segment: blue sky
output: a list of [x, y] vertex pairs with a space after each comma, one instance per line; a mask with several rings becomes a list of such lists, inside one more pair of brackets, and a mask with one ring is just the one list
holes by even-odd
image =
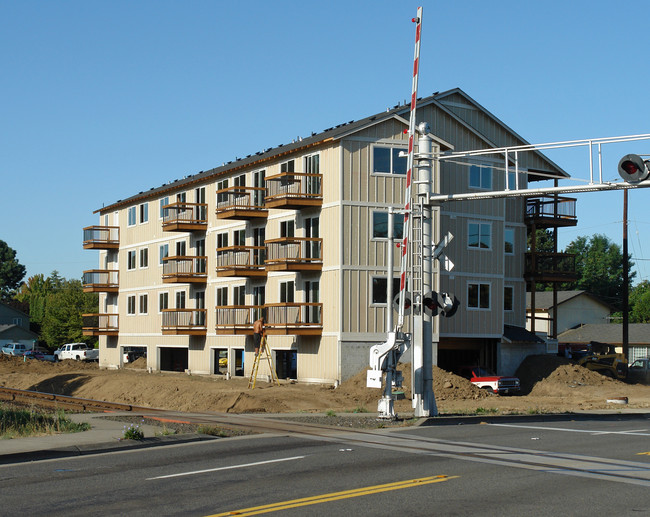
[[[353, 119], [377, 113], [410, 97], [416, 6], [424, 7], [419, 96], [459, 87], [531, 143], [650, 133], [650, 109], [646, 92], [650, 77], [647, 38], [650, 2], [560, 1], [532, 2], [510, 1], [348, 1], [311, 2], [286, 0], [234, 2], [210, 1], [0, 1], [0, 65], [0, 175], [3, 195], [0, 204], [0, 238], [15, 249], [29, 276], [58, 270], [65, 278], [80, 278], [83, 270], [97, 268], [97, 252], [82, 250], [82, 227], [98, 223], [96, 209], [155, 186]], [[561, 231], [561, 248], [580, 235], [603, 233], [621, 244], [622, 192], [578, 195], [579, 227]], [[643, 207], [650, 202], [650, 190], [639, 189], [630, 193], [629, 246], [637, 267], [637, 282], [650, 276], [650, 223]], [[605, 179], [617, 179], [616, 162], [624, 153], [650, 154], [650, 140], [617, 146], [607, 157]], [[553, 153], [552, 158], [574, 176], [586, 177], [587, 160], [584, 155]]]

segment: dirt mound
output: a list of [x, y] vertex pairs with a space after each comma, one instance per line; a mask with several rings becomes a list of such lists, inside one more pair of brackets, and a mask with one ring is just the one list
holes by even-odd
[[605, 387], [612, 388], [619, 384], [620, 388], [625, 388], [625, 383], [620, 382], [578, 365], [573, 364], [558, 366], [553, 372], [534, 386], [531, 392], [532, 396], [559, 396], [571, 389], [582, 387]]
[[147, 360], [145, 357], [141, 357], [133, 361], [125, 364], [123, 368], [137, 369], [141, 369], [146, 370], [147, 368]]
[[525, 395], [529, 393], [538, 382], [550, 376], [559, 366], [574, 364], [568, 359], [555, 355], [546, 354], [542, 355], [532, 355], [525, 358], [520, 365], [515, 374], [520, 380], [521, 384], [521, 393]]

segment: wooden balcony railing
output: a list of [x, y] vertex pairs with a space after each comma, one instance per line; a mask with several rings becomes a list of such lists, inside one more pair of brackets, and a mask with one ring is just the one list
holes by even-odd
[[229, 335], [244, 334], [253, 335], [253, 323], [263, 314], [264, 306], [240, 306], [233, 305], [229, 306], [216, 306], [216, 333]]
[[525, 218], [529, 225], [533, 223], [540, 228], [549, 227], [577, 226], [576, 207], [576, 199], [565, 197], [545, 195], [526, 198], [526, 211]]
[[115, 226], [91, 226], [83, 228], [83, 249], [119, 249], [119, 227]]
[[97, 336], [101, 335], [114, 336], [118, 336], [119, 326], [119, 314], [105, 314], [95, 313], [93, 314], [82, 314], [82, 331], [84, 336]]
[[206, 309], [163, 309], [162, 314], [162, 335], [206, 335], [207, 331], [206, 324]]
[[207, 257], [203, 256], [192, 257], [190, 256], [173, 256], [163, 258], [163, 283], [207, 283], [207, 273], [206, 269]]
[[237, 186], [223, 189], [217, 191], [217, 203], [216, 214], [218, 219], [249, 219], [264, 218], [268, 217], [268, 211], [265, 207], [264, 200], [266, 193], [266, 189], [261, 187], [253, 187]]
[[322, 303], [279, 303], [260, 306], [216, 306], [216, 334], [253, 334], [253, 324], [263, 313], [265, 316], [265, 333], [272, 335], [322, 335]]
[[527, 280], [533, 280], [536, 282], [556, 282], [575, 281], [579, 276], [576, 272], [575, 261], [576, 257], [575, 254], [538, 252], [534, 254], [530, 253], [525, 253], [525, 271], [524, 275]]
[[177, 202], [163, 206], [164, 213], [162, 226], [164, 231], [205, 231], [207, 228], [207, 204], [203, 203], [192, 203]]
[[276, 239], [265, 241], [267, 248], [266, 267], [267, 271], [289, 271], [322, 270], [322, 238], [290, 237]]
[[84, 292], [118, 292], [119, 288], [119, 270], [88, 270], [83, 272], [83, 276], [82, 283]]
[[235, 276], [248, 277], [263, 277], [267, 275], [265, 267], [266, 249], [264, 246], [232, 246], [234, 247], [217, 248], [216, 253], [217, 264], [216, 269], [218, 277], [231, 277]]
[[267, 208], [280, 208], [299, 209], [305, 207], [318, 206], [322, 206], [322, 174], [315, 174], [291, 172], [284, 172], [277, 175], [266, 177], [267, 195], [265, 198], [265, 204]]

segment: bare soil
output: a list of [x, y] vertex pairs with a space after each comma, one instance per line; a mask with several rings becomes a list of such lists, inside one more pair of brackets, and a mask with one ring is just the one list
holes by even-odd
[[[145, 359], [141, 359], [120, 370], [100, 369], [97, 364], [69, 361], [54, 363], [0, 356], [0, 386], [60, 394], [92, 399], [188, 412], [283, 413], [310, 412], [375, 412], [381, 393], [378, 389], [366, 388], [366, 371], [362, 371], [338, 387], [281, 381], [281, 386], [276, 386], [258, 379], [255, 389], [248, 389], [248, 378], [225, 379], [217, 376], [201, 376], [167, 372], [147, 373]], [[511, 396], [495, 396], [477, 388], [465, 379], [434, 366], [433, 387], [440, 414], [515, 413], [555, 413], [597, 409], [650, 408], [650, 386], [632, 385], [605, 377], [560, 357], [545, 355], [528, 357], [516, 372], [522, 383], [522, 394]], [[404, 398], [395, 402], [396, 411], [402, 415], [412, 413], [410, 401], [410, 365], [403, 365], [404, 383]], [[611, 402], [627, 396], [627, 404]]]

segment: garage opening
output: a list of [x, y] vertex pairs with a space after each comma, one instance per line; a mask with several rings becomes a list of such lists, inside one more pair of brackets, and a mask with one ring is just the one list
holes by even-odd
[[160, 371], [167, 371], [184, 372], [188, 367], [188, 348], [168, 348], [160, 348]]
[[225, 375], [228, 370], [228, 350], [225, 348], [218, 348], [214, 350], [214, 374]]
[[297, 379], [297, 351], [293, 350], [279, 350], [275, 352], [276, 372], [279, 379]]
[[244, 376], [244, 349], [234, 349], [230, 352], [234, 357], [235, 366], [234, 375], [242, 377]]
[[147, 347], [145, 346], [125, 346], [123, 348], [122, 361], [124, 365], [129, 364], [131, 365], [137, 361], [141, 358], [144, 358], [144, 361], [140, 361], [142, 367], [146, 369]]

